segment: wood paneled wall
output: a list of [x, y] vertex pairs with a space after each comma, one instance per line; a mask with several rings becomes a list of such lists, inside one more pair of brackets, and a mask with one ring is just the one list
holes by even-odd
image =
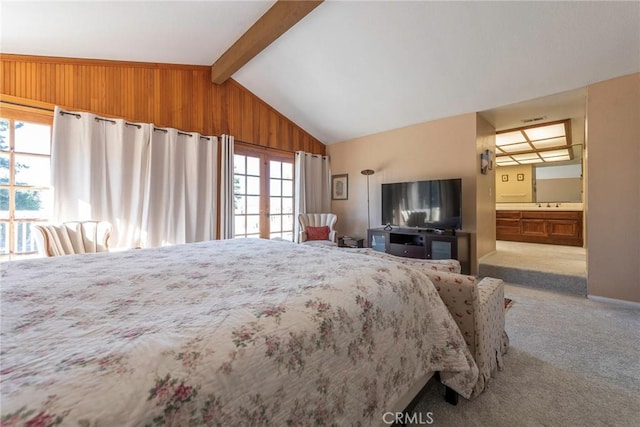
[[68, 109], [83, 110], [106, 116], [120, 117], [130, 121], [153, 123], [159, 126], [211, 135], [230, 134], [240, 141], [286, 151], [302, 151], [325, 155], [325, 145], [306, 132], [231, 78], [221, 86], [211, 83], [211, 67], [46, 57], [0, 54], [0, 93], [58, 105]]

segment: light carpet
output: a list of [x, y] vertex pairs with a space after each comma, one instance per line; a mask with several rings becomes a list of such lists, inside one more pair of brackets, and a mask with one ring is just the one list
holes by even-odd
[[432, 382], [425, 396], [413, 411], [417, 413], [432, 413], [433, 425], [444, 426], [639, 426], [640, 416], [640, 310], [588, 300], [580, 297], [509, 285], [505, 286], [505, 296], [517, 302], [506, 313], [507, 330], [511, 340], [511, 347], [504, 359], [506, 369], [496, 373], [485, 392], [471, 402], [461, 398], [457, 406], [448, 405], [442, 398], [444, 391], [440, 384]]

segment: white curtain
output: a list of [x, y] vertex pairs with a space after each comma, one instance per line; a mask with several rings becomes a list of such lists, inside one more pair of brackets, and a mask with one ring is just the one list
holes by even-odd
[[53, 192], [53, 222], [96, 219], [110, 221], [114, 228], [109, 242], [111, 247], [136, 247], [140, 245], [142, 212], [142, 202], [145, 192], [150, 124], [127, 124], [121, 119], [105, 120], [89, 113], [64, 113], [56, 106], [54, 113], [51, 165]]
[[151, 137], [147, 190], [145, 199], [142, 226], [144, 231], [142, 246], [149, 247], [186, 243], [214, 239], [216, 235], [217, 137], [203, 137], [197, 133], [185, 133], [172, 129], [161, 129], [155, 128]]
[[216, 239], [217, 137], [203, 137], [196, 133], [188, 134], [172, 129], [155, 130], [152, 124], [127, 123], [120, 119], [102, 119], [90, 113], [64, 112], [56, 107], [52, 145], [52, 184], [54, 188], [54, 222], [92, 219], [110, 221], [114, 227], [109, 247], [118, 248], [146, 247]]
[[300, 225], [297, 219], [299, 214], [304, 213], [326, 213], [330, 212], [331, 206], [331, 171], [328, 157], [298, 151], [295, 154], [295, 181], [294, 234], [294, 238], [297, 243], [299, 240]]
[[234, 137], [227, 135], [221, 135], [221, 171], [220, 178], [221, 182], [220, 189], [220, 239], [230, 239], [234, 237], [234, 166], [233, 162], [234, 156]]

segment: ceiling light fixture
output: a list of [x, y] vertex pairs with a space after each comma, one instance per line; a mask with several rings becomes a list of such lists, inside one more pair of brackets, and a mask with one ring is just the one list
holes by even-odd
[[570, 119], [512, 129], [496, 132], [496, 165], [501, 166], [563, 161], [572, 159], [571, 143], [571, 123]]

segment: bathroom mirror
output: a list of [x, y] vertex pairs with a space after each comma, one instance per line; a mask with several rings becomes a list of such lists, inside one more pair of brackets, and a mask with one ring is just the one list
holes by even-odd
[[544, 163], [501, 166], [496, 166], [496, 203], [583, 203], [583, 145], [572, 145], [572, 155], [570, 160]]

